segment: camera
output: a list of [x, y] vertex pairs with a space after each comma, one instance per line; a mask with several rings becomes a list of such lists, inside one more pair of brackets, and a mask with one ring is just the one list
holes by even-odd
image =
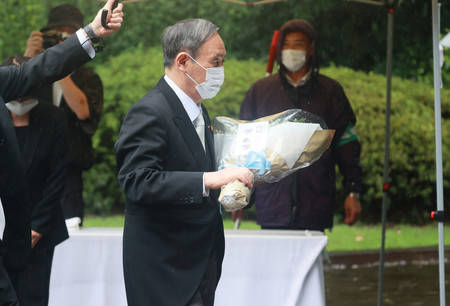
[[65, 32], [61, 32], [54, 30], [50, 30], [43, 33], [43, 49], [47, 49], [63, 41], [69, 37], [70, 36], [69, 34]]

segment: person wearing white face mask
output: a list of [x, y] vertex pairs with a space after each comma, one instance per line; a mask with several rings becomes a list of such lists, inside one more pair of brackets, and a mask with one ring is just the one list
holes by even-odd
[[189, 58], [196, 63], [206, 71], [205, 81], [200, 84], [196, 81], [186, 72], [185, 74], [196, 84], [197, 84], [196, 89], [202, 99], [210, 99], [215, 97], [220, 90], [222, 85], [224, 81], [224, 67], [218, 67], [206, 68], [204, 67], [188, 54]]
[[[299, 108], [321, 117], [329, 129], [335, 129], [336, 133], [330, 149], [313, 165], [297, 172], [274, 184], [264, 184], [257, 187], [252, 198], [256, 206], [257, 221], [263, 228], [274, 229], [324, 230], [333, 226], [333, 217], [335, 206], [336, 183], [335, 178], [335, 165], [339, 165], [339, 170], [343, 176], [346, 196], [344, 205], [345, 209], [345, 224], [352, 225], [359, 219], [361, 211], [359, 197], [362, 190], [362, 170], [360, 164], [360, 145], [355, 130], [356, 119], [350, 104], [340, 84], [336, 81], [319, 73], [317, 50], [318, 44], [318, 35], [311, 24], [301, 18], [287, 21], [281, 28], [277, 46], [278, 73], [260, 80], [251, 86], [241, 106], [240, 119], [251, 120], [281, 112], [288, 109]], [[242, 211], [233, 213], [233, 219], [242, 218]]]
[[[67, 162], [66, 130], [67, 126], [65, 117], [62, 110], [49, 103], [41, 103], [33, 97], [28, 97], [6, 103], [6, 107], [10, 113], [13, 124], [20, 153], [20, 159], [23, 164], [25, 172], [25, 180], [29, 188], [31, 199], [30, 205], [31, 213], [31, 257], [24, 270], [19, 273], [10, 272], [10, 276], [17, 290], [21, 305], [43, 306], [48, 305], [50, 275], [54, 250], [55, 246], [68, 238], [68, 234], [64, 219], [63, 212], [60, 202], [63, 196], [64, 184], [66, 174]], [[15, 56], [7, 59], [2, 63], [6, 65], [19, 64], [26, 62], [27, 58], [20, 56]]]
[[238, 180], [251, 187], [253, 183], [253, 176], [249, 169], [236, 167], [216, 171], [213, 137], [207, 111], [201, 100], [213, 98], [219, 91], [224, 81], [223, 63], [226, 53], [225, 46], [218, 32], [218, 27], [204, 19], [192, 19], [179, 22], [165, 29], [162, 38], [165, 74], [154, 88], [139, 101], [130, 108], [122, 125], [115, 149], [117, 164], [119, 171], [118, 178], [126, 199], [126, 210], [123, 243], [123, 259], [126, 293], [129, 306], [160, 305], [213, 305], [215, 290], [220, 276], [224, 250], [224, 237], [221, 211], [217, 201], [219, 188], [233, 180]]
[[[25, 98], [27, 99], [16, 100], [6, 103], [6, 106], [11, 113], [16, 118], [22, 117], [28, 115], [29, 111], [33, 108], [38, 104], [38, 100], [33, 98]], [[22, 119], [26, 119], [24, 118], [20, 118], [19, 120]]]
[[[13, 278], [25, 268], [30, 258], [32, 242], [30, 220], [31, 192], [25, 178], [24, 161], [21, 157], [21, 151], [19, 147], [9, 111], [5, 106], [6, 102], [28, 96], [39, 88], [64, 77], [78, 67], [95, 57], [94, 39], [108, 36], [118, 31], [123, 21], [122, 3], [112, 11], [114, 0], [108, 0], [104, 7], [98, 11], [97, 15], [89, 25], [79, 30], [62, 43], [50, 48], [18, 67], [12, 65], [0, 67], [0, 205], [3, 209], [5, 218], [0, 218], [0, 305], [19, 306], [17, 283], [13, 284]], [[107, 29], [102, 26], [101, 19], [103, 9], [108, 10], [107, 21], [109, 28]], [[38, 284], [33, 284], [33, 290], [44, 284], [42, 273]], [[39, 104], [30, 111], [36, 111]], [[21, 300], [19, 305], [24, 305]]]

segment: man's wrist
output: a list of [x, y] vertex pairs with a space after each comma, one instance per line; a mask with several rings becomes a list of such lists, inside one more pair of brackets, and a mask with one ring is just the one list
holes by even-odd
[[203, 195], [203, 197], [208, 197], [209, 195], [209, 190], [210, 189], [206, 188], [205, 181], [205, 173], [203, 173], [202, 179], [203, 191], [202, 189]]
[[83, 49], [84, 49], [91, 59], [95, 57], [95, 53], [96, 53], [95, 49], [86, 32], [83, 28], [79, 28], [81, 29], [77, 30], [76, 35]]
[[90, 24], [88, 24], [83, 28], [89, 38], [94, 45], [102, 40], [102, 38], [96, 35], [92, 28]]
[[104, 40], [102, 38], [95, 34], [90, 24], [87, 24], [83, 29], [95, 50], [95, 52], [99, 52], [103, 50], [104, 46], [100, 43]]

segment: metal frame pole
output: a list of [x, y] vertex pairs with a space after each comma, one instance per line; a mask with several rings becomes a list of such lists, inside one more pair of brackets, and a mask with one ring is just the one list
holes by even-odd
[[385, 155], [384, 160], [383, 183], [383, 192], [382, 213], [381, 217], [382, 221], [381, 246], [380, 251], [379, 276], [378, 289], [378, 295], [377, 306], [383, 306], [383, 295], [384, 273], [384, 264], [385, 242], [386, 217], [387, 205], [389, 198], [389, 173], [390, 151], [390, 121], [391, 99], [392, 68], [393, 46], [394, 11], [394, 7], [389, 7], [388, 10], [387, 51], [386, 76], [387, 81], [386, 98], [386, 115], [385, 138]]
[[[442, 160], [442, 136], [441, 113], [441, 97], [440, 93], [441, 85], [441, 74], [439, 48], [440, 22], [439, 13], [440, 5], [437, 0], [431, 0], [432, 10], [433, 47], [434, 85], [434, 101], [435, 123], [435, 136], [436, 158], [436, 184], [437, 206], [437, 212], [444, 212], [443, 195], [443, 183]], [[440, 305], [445, 306], [445, 266], [444, 243], [444, 220], [438, 220], [439, 252], [439, 276], [440, 298]]]

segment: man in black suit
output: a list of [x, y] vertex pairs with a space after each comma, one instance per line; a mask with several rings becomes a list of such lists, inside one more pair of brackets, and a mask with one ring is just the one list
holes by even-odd
[[[54, 250], [56, 245], [68, 238], [68, 234], [60, 202], [63, 194], [67, 160], [66, 131], [67, 125], [63, 111], [49, 103], [44, 103], [33, 96], [22, 101], [11, 101], [6, 104], [12, 118], [20, 151], [20, 158], [24, 164], [25, 177], [31, 199], [31, 243], [32, 249], [29, 260], [24, 270], [16, 275], [6, 267], [22, 306], [48, 306], [50, 274]], [[2, 65], [18, 65], [27, 61], [26, 57], [18, 55], [10, 57], [4, 61]]]
[[226, 53], [224, 44], [218, 33], [218, 27], [206, 20], [195, 19], [182, 21], [165, 29], [162, 38], [164, 57], [165, 75], [156, 86], [130, 109], [123, 123], [115, 148], [119, 172], [118, 178], [127, 200], [123, 244], [124, 277], [129, 306], [166, 305], [213, 305], [215, 290], [220, 276], [224, 250], [223, 224], [216, 189], [236, 179], [252, 187], [253, 175], [248, 169], [235, 167], [216, 171], [213, 140], [208, 113], [200, 101], [216, 96], [224, 79], [223, 63]]
[[31, 244], [29, 211], [30, 205], [30, 197], [29, 190], [24, 177], [24, 167], [21, 160], [18, 146], [10, 115], [4, 103], [17, 98], [27, 96], [34, 90], [44, 85], [60, 79], [95, 56], [95, 51], [91, 43], [97, 37], [104, 37], [117, 31], [120, 27], [123, 19], [122, 5], [119, 5], [111, 14], [111, 10], [114, 0], [109, 0], [104, 8], [110, 10], [107, 17], [109, 29], [103, 28], [101, 24], [101, 9], [89, 26], [88, 33], [83, 29], [70, 37], [61, 44], [47, 50], [19, 67], [14, 66], [0, 67], [0, 199], [7, 224], [0, 224], [0, 229], [4, 228], [3, 236], [0, 242], [0, 305], [18, 305], [17, 297], [5, 270], [4, 265], [20, 270], [26, 263]]

